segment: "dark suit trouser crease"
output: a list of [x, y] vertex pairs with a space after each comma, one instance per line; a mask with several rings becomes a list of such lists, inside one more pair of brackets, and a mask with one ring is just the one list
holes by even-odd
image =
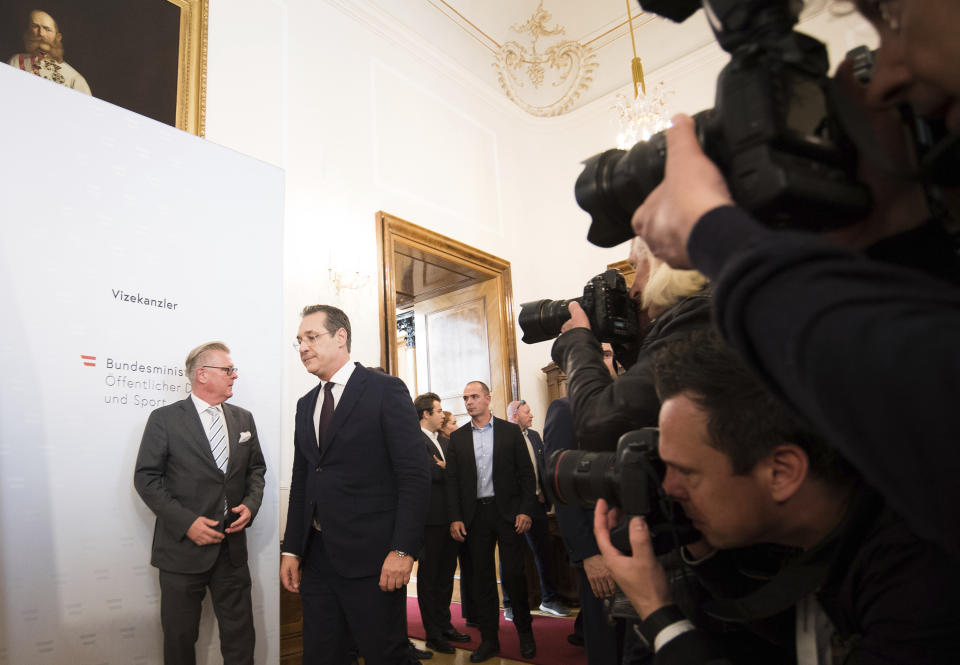
[[354, 641], [367, 665], [400, 665], [408, 662], [408, 648], [406, 630], [406, 589], [385, 593], [379, 589], [379, 575], [355, 578], [344, 578], [336, 573], [320, 533], [314, 532], [310, 537], [307, 552], [303, 562], [300, 590], [303, 612], [303, 665], [343, 665], [349, 662], [348, 652]]
[[[558, 597], [555, 581], [557, 577], [556, 566], [552, 555], [549, 525], [549, 519], [543, 503], [538, 502], [532, 518], [531, 528], [524, 535], [527, 544], [534, 556], [534, 561], [538, 574], [541, 592], [541, 603], [555, 601]], [[503, 593], [505, 606], [512, 605], [510, 598], [509, 591], [504, 588]]]
[[213, 567], [209, 571], [193, 574], [159, 571], [161, 594], [161, 623], [163, 631], [164, 665], [196, 665], [195, 646], [198, 637], [203, 597], [208, 586], [218, 624], [222, 655], [225, 663], [241, 665], [253, 665], [255, 640], [251, 594], [251, 579], [247, 562], [237, 567], [230, 560], [228, 544], [207, 546], [220, 547], [220, 552]]
[[466, 542], [459, 544], [458, 551], [458, 562], [460, 573], [459, 580], [461, 604], [461, 616], [466, 621], [477, 622], [477, 614], [473, 595], [473, 565]]
[[484, 503], [478, 502], [475, 516], [467, 529], [467, 541], [473, 566], [473, 591], [482, 639], [498, 642], [499, 607], [494, 552], [495, 546], [499, 546], [503, 583], [513, 600], [514, 622], [518, 632], [531, 631], [531, 620], [523, 562], [523, 549], [526, 545], [522, 536], [516, 533], [514, 524], [503, 519], [494, 502]]
[[451, 628], [450, 604], [453, 590], [453, 577], [456, 569], [458, 542], [452, 539], [448, 525], [427, 525], [425, 529], [423, 555], [419, 561], [417, 573], [417, 596], [426, 639], [441, 641], [443, 632]]

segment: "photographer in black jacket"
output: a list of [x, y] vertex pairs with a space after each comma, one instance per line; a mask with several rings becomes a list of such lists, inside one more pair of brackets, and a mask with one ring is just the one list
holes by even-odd
[[[659, 455], [667, 469], [662, 488], [679, 502], [705, 540], [684, 549], [682, 553], [714, 600], [702, 604], [708, 614], [746, 620], [760, 628], [759, 618], [775, 618], [761, 625], [773, 641], [795, 645], [797, 662], [930, 665], [955, 662], [960, 640], [960, 567], [939, 546], [918, 539], [875, 493], [864, 486], [850, 466], [764, 387], [714, 331], [701, 331], [666, 346], [655, 359], [657, 391], [663, 401], [660, 417]], [[655, 665], [743, 663], [745, 656], [730, 657], [671, 602], [666, 576], [653, 554], [648, 528], [640, 516], [630, 522], [631, 557], [612, 547], [608, 530], [617, 520], [602, 499], [597, 504], [594, 527], [604, 562], [641, 617], [640, 633], [655, 652]], [[767, 542], [803, 551], [784, 560], [784, 566], [771, 581], [743, 596], [753, 583], [743, 566], [743, 548]]]
[[[723, 177], [698, 146], [690, 119], [680, 115], [667, 135], [666, 177], [634, 214], [633, 227], [657, 255], [679, 268], [694, 266], [714, 281], [717, 324], [724, 336], [769, 384], [827, 437], [920, 536], [939, 542], [955, 554], [960, 553], [960, 533], [955, 516], [960, 500], [960, 420], [955, 415], [960, 386], [960, 297], [955, 244], [936, 221], [922, 224], [930, 216], [921, 186], [877, 171], [866, 158], [861, 161], [861, 176], [874, 192], [874, 212], [870, 218], [833, 234], [819, 235], [769, 230], [734, 205]], [[877, 30], [881, 39], [871, 82], [861, 94], [877, 139], [896, 164], [907, 163], [896, 107], [907, 104], [920, 116], [943, 120], [953, 139], [960, 128], [960, 42], [955, 35], [960, 22], [960, 4], [951, 0], [861, 0], [855, 5]]]
[[622, 375], [613, 378], [604, 364], [602, 346], [591, 331], [588, 319], [578, 303], [569, 304], [570, 318], [564, 325], [552, 349], [552, 358], [567, 376], [568, 394], [579, 448], [589, 450], [614, 450], [619, 436], [630, 430], [655, 424], [660, 405], [654, 389], [651, 360], [653, 352], [676, 334], [710, 325], [710, 299], [705, 278], [697, 272], [689, 270], [675, 270], [651, 255], [642, 239], [634, 238], [629, 259], [636, 272], [629, 294], [641, 310], [642, 341], [636, 362]]

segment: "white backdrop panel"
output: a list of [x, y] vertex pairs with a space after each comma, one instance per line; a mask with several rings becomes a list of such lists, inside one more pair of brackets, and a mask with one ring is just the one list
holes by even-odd
[[[182, 364], [188, 350], [205, 340], [225, 340], [240, 371], [233, 402], [254, 412], [268, 468], [263, 506], [248, 534], [257, 636], [256, 663], [278, 662], [278, 522], [279, 416], [281, 385], [281, 268], [283, 171], [105, 103], [0, 65], [0, 97], [7, 101], [4, 122], [0, 124], [0, 223], [3, 227], [0, 254], [0, 537], [0, 664], [142, 665], [162, 662], [157, 573], [149, 564], [154, 517], [132, 489], [133, 466], [145, 420], [152, 408], [188, 395]], [[221, 662], [210, 604], [206, 604], [197, 654], [201, 663]]]

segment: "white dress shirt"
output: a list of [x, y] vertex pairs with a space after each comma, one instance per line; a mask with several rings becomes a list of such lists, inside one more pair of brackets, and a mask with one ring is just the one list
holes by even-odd
[[[339, 402], [344, 390], [345, 386], [356, 367], [352, 361], [348, 361], [332, 376], [330, 380], [334, 385], [332, 391], [334, 402], [334, 410]], [[314, 433], [318, 433], [321, 409], [325, 398], [325, 391], [326, 381], [321, 380], [321, 387], [313, 416]]]

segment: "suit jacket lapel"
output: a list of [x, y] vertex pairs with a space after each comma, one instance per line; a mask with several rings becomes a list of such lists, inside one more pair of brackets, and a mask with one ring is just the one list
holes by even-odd
[[[462, 450], [461, 454], [457, 455], [458, 459], [458, 463], [467, 465], [468, 475], [468, 479], [471, 483], [470, 488], [472, 493], [476, 498], [477, 494], [478, 474], [476, 458], [476, 454], [473, 442], [473, 433], [472, 424], [468, 424], [467, 430], [462, 438], [462, 442], [460, 446]], [[453, 438], [456, 433], [451, 436], [450, 443], [455, 455], [457, 447]]]
[[234, 470], [234, 460], [238, 445], [241, 428], [237, 411], [230, 405], [223, 403], [223, 409], [227, 426], [228, 440], [228, 451], [229, 457], [225, 473], [228, 477]]
[[296, 425], [297, 431], [307, 432], [306, 438], [301, 440], [303, 443], [303, 454], [313, 461], [319, 460], [318, 432], [314, 424], [313, 418], [321, 388], [319, 384], [312, 391], [307, 394], [305, 407], [299, 412], [299, 419]]
[[325, 455], [331, 446], [330, 445], [334, 440], [339, 429], [349, 416], [351, 411], [359, 401], [366, 384], [368, 370], [357, 364], [346, 385], [335, 408], [333, 418], [326, 433], [326, 441], [321, 456]]
[[503, 430], [503, 423], [506, 422], [492, 416], [493, 428], [493, 469], [498, 468], [502, 463], [500, 458], [506, 453], [503, 451], [505, 438]]
[[202, 454], [214, 468], [217, 468], [205, 430], [204, 425], [197, 411], [196, 406], [192, 398], [189, 397], [179, 403], [183, 411], [183, 420], [187, 429], [193, 436], [195, 442], [200, 448]]

